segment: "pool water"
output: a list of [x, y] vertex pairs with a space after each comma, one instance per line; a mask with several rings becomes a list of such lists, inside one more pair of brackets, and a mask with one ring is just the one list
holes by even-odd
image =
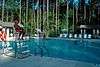
[[[77, 40], [63, 39], [55, 39], [52, 38], [48, 39], [31, 39], [24, 41], [20, 41], [20, 45], [21, 43], [23, 44], [24, 42], [24, 45], [28, 45], [28, 48], [22, 48], [21, 51], [24, 50], [28, 49], [29, 51], [30, 49], [30, 53], [36, 55], [44, 56], [49, 57], [60, 58], [66, 60], [73, 60], [85, 62], [97, 64], [100, 64], [100, 42], [97, 40], [93, 41], [92, 39], [90, 40], [81, 40], [83, 41], [76, 39]], [[14, 48], [12, 49], [16, 49], [17, 46], [14, 45], [18, 42], [12, 41], [11, 40], [10, 45]]]

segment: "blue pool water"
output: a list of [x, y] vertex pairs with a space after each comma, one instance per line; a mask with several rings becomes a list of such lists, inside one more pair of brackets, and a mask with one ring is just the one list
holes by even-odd
[[[31, 54], [43, 56], [49, 57], [60, 58], [66, 60], [74, 60], [79, 61], [92, 63], [96, 64], [100, 64], [100, 44], [99, 40], [95, 40], [95, 41], [91, 39], [92, 40], [84, 40], [82, 41], [77, 39], [77, 40], [60, 39], [56, 39], [50, 38], [52, 39], [32, 39], [24, 41], [20, 41], [20, 43], [24, 43], [24, 45], [28, 45], [28, 49], [29, 49]], [[18, 42], [13, 41], [11, 43], [10, 41], [10, 45], [14, 48], [12, 49], [16, 49], [16, 48], [15, 44]], [[20, 49], [23, 50], [27, 48], [22, 48], [24, 49]]]

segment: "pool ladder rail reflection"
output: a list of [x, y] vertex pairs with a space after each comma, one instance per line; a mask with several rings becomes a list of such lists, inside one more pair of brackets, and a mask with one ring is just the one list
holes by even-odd
[[7, 46], [3, 46], [3, 51], [5, 52], [3, 52], [6, 56], [15, 57], [15, 52], [12, 46], [12, 44], [11, 46], [9, 42], [6, 43], [8, 44], [4, 44]]
[[40, 55], [41, 57], [45, 56], [49, 56], [49, 51], [46, 46], [45, 43], [46, 42], [41, 43], [38, 41], [36, 45], [34, 50], [34, 54], [35, 56]]
[[29, 48], [29, 44], [26, 44], [27, 40], [21, 40], [23, 41], [20, 40], [16, 42], [17, 47], [16, 50], [16, 58], [20, 58], [21, 59], [26, 57], [31, 56], [30, 49]]

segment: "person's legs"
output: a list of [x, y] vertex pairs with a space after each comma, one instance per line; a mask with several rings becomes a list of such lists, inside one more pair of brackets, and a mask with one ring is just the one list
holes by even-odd
[[25, 31], [22, 31], [22, 38], [21, 38], [22, 40], [25, 35]]
[[22, 40], [25, 35], [25, 32], [22, 28], [22, 32], [21, 30], [19, 35]]
[[23, 33], [19, 32], [19, 36], [18, 39], [20, 39], [22, 34]]

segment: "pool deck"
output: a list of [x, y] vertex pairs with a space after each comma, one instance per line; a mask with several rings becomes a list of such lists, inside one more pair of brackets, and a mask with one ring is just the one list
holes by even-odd
[[58, 59], [54, 58], [46, 57], [35, 56], [31, 56], [27, 58], [23, 59], [18, 59], [6, 56], [1, 55], [0, 58], [0, 67], [100, 67], [100, 64], [98, 65], [93, 64], [89, 63], [82, 62], [69, 60], [64, 60], [60, 59], [56, 58]]

